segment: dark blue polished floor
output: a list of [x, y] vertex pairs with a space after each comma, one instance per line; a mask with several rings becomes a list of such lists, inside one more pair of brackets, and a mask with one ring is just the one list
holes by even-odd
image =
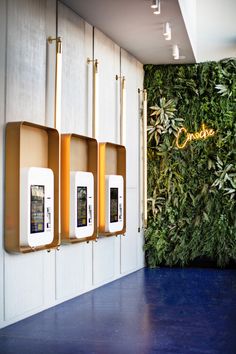
[[27, 319], [4, 329], [0, 330], [0, 354], [31, 354], [79, 354], [85, 353], [114, 354], [118, 353], [127, 354], [149, 354], [153, 353], [162, 354], [236, 354], [236, 270], [190, 269], [171, 269], [163, 268], [154, 270], [144, 269], [114, 282]]

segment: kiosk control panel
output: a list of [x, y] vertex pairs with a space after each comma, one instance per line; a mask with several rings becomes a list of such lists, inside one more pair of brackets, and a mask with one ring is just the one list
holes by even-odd
[[53, 170], [46, 168], [31, 167], [29, 168], [22, 168], [20, 172], [20, 245], [34, 247], [50, 244], [53, 240], [54, 236], [54, 179]]
[[106, 175], [106, 221], [105, 232], [113, 232], [122, 231], [124, 222], [123, 216], [124, 211], [124, 181], [122, 176], [118, 175]]
[[70, 237], [75, 238], [80, 238], [89, 237], [93, 235], [94, 231], [94, 178], [91, 172], [76, 171], [70, 173]]

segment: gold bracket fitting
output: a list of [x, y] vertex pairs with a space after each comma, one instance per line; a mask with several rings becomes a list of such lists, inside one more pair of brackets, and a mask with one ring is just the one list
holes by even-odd
[[115, 77], [116, 80], [121, 79], [125, 80], [125, 76], [121, 76], [117, 75]]
[[145, 89], [141, 90], [143, 89], [138, 88], [138, 94], [144, 93], [143, 94], [143, 98], [146, 102], [147, 98], [147, 90]]
[[95, 72], [98, 73], [98, 63], [99, 65], [98, 59], [95, 59], [93, 60], [89, 58], [87, 58], [87, 64], [94, 63]]
[[48, 43], [51, 44], [55, 41], [56, 41], [56, 45], [57, 53], [61, 54], [62, 52], [62, 37], [56, 37], [54, 38], [50, 36], [49, 38], [48, 36]]
[[116, 75], [115, 79], [117, 80], [120, 79], [122, 83], [122, 89], [125, 89], [125, 83], [126, 81], [125, 76], [122, 76]]

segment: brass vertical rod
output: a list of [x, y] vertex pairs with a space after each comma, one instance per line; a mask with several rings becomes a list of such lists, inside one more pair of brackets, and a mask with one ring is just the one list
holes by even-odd
[[98, 60], [95, 60], [94, 62], [93, 69], [94, 73], [93, 86], [94, 86], [93, 91], [93, 138], [97, 138], [98, 136]]
[[55, 103], [54, 122], [54, 126], [60, 133], [61, 127], [61, 90], [62, 62], [62, 42], [61, 37], [58, 37], [56, 41], [56, 65], [55, 84]]
[[57, 37], [55, 38], [49, 37], [47, 42], [51, 44], [54, 40], [56, 43], [56, 57], [55, 78], [55, 86], [54, 107], [54, 128], [56, 128], [59, 132], [61, 128], [61, 86], [62, 66], [62, 39], [61, 37]]
[[[61, 37], [57, 37], [55, 38], [49, 37], [47, 42], [51, 44], [54, 40], [56, 43], [56, 55], [55, 76], [55, 86], [54, 107], [54, 128], [58, 130], [58, 131], [60, 135], [61, 129], [61, 91], [62, 69], [62, 39]], [[60, 200], [60, 187], [58, 193], [59, 195], [58, 210], [58, 229], [59, 237], [60, 239], [61, 230], [61, 226], [60, 221], [61, 217]], [[59, 153], [60, 155], [61, 147], [61, 141], [59, 138]], [[60, 184], [60, 178], [61, 178], [59, 173], [59, 186]], [[60, 158], [59, 160], [59, 171], [60, 169]]]
[[121, 80], [121, 111], [120, 130], [120, 141], [121, 145], [126, 145], [126, 80], [124, 76], [123, 76]]
[[98, 135], [98, 129], [99, 125], [98, 121], [99, 117], [98, 106], [98, 102], [99, 98], [98, 93], [98, 75], [99, 71], [98, 70], [98, 66], [99, 64], [97, 59], [93, 60], [92, 60], [88, 58], [87, 61], [88, 64], [92, 62], [93, 64], [93, 104], [92, 123], [92, 137], [96, 139], [97, 139]]
[[139, 206], [139, 210], [138, 227], [138, 232], [142, 231], [141, 230], [141, 227], [143, 223], [143, 214], [142, 216], [143, 208], [143, 185], [142, 181], [143, 175], [143, 166], [142, 159], [143, 153], [142, 140], [143, 142], [142, 125], [143, 124], [142, 117], [143, 108], [142, 106], [143, 102], [141, 89], [138, 89], [138, 110], [139, 116], [138, 114], [139, 132], [139, 161], [138, 159], [139, 167], [138, 169], [139, 173], [138, 185], [139, 187], [139, 203], [138, 201]]
[[148, 90], [144, 89], [143, 94], [143, 227], [146, 228], [147, 226], [147, 91]]
[[125, 76], [120, 76], [116, 75], [116, 80], [119, 80], [120, 78], [120, 144], [125, 146], [126, 142], [126, 81]]

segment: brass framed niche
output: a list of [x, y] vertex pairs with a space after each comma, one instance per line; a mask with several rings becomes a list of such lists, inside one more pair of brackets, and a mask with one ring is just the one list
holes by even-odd
[[[63, 243], [71, 243], [88, 242], [97, 238], [97, 227], [98, 221], [97, 217], [98, 211], [97, 205], [98, 201], [97, 197], [98, 185], [98, 144], [96, 139], [75, 134], [62, 134], [61, 137], [61, 238]], [[94, 179], [94, 231], [92, 236], [81, 238], [70, 237], [70, 171], [81, 171], [93, 173]]]
[[[59, 132], [55, 129], [47, 127], [24, 121], [20, 122], [11, 122], [6, 124], [6, 149], [5, 172], [5, 248], [7, 252], [26, 253], [41, 250], [46, 250], [56, 248], [60, 245], [59, 228], [59, 140]], [[20, 245], [20, 169], [24, 167], [39, 167], [52, 169], [54, 176], [54, 237], [52, 243], [46, 245], [34, 247]]]
[[[120, 145], [108, 142], [103, 143], [99, 143], [99, 235], [108, 237], [111, 236], [124, 234], [126, 231], [126, 148], [122, 145]], [[106, 175], [121, 175], [124, 180], [124, 225], [122, 230], [117, 232], [106, 232], [105, 229], [106, 202], [105, 177]]]

